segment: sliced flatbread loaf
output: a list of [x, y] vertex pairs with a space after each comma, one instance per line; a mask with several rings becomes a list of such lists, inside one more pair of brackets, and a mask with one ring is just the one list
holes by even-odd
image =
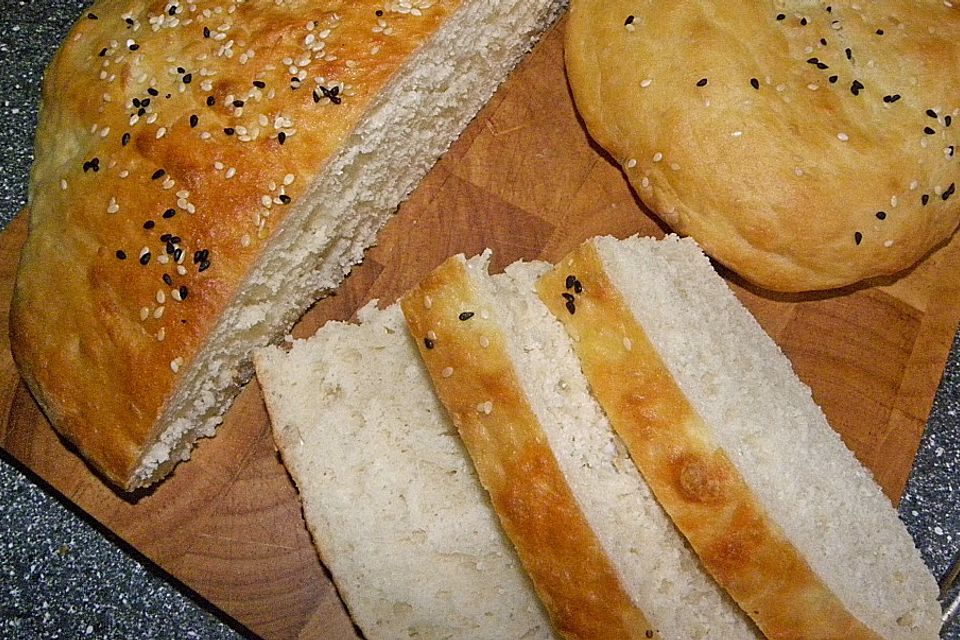
[[538, 283], [541, 296], [569, 331], [595, 395], [658, 498], [714, 576], [771, 638], [920, 640], [937, 638], [940, 621], [936, 584], [892, 506], [827, 421], [781, 351], [737, 300], [694, 242], [670, 236], [665, 240], [600, 238], [587, 243], [564, 260]]
[[499, 525], [455, 431], [436, 398], [396, 305], [382, 311], [370, 307], [361, 314], [362, 324], [330, 323], [309, 340], [295, 342], [288, 353], [277, 346], [262, 350], [254, 360], [280, 453], [300, 492], [305, 518], [317, 547], [355, 621], [369, 640], [406, 638], [504, 640], [548, 640], [554, 637], [548, 620]]

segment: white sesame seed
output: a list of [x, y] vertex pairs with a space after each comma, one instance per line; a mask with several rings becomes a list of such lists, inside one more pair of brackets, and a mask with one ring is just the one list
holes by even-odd
[[896, 208], [898, 204], [898, 199], [896, 195], [892, 195], [894, 196], [891, 196], [890, 201], [891, 207], [892, 207]]
[[632, 351], [632, 340], [628, 337], [625, 336], [623, 339], [623, 344], [624, 348], [628, 351]]
[[808, 90], [815, 91], [819, 89], [819, 85], [816, 83], [809, 83], [807, 86]]
[[453, 368], [451, 367], [447, 367], [442, 370], [441, 375], [444, 378], [448, 378], [452, 376], [453, 374]]
[[663, 158], [663, 154], [660, 152], [656, 152], [653, 156], [652, 158], [653, 162], [660, 162]]
[[479, 410], [485, 415], [491, 415], [493, 408], [493, 402], [488, 400], [479, 406]]
[[217, 161], [214, 163], [214, 167], [216, 171], [220, 171], [224, 169], [224, 165], [221, 161]]
[[174, 300], [179, 302], [182, 301], [182, 298], [178, 288], [174, 288], [172, 289], [171, 290], [171, 296]]
[[424, 305], [425, 309], [429, 309], [428, 310], [432, 308], [432, 298], [429, 296], [425, 296], [424, 301]]
[[119, 211], [119, 206], [114, 197], [111, 197], [110, 201], [107, 208], [107, 213], [113, 214]]
[[179, 275], [183, 276], [187, 274], [187, 270], [182, 264], [178, 264], [176, 268], [178, 275]]
[[156, 320], [162, 317], [164, 313], [165, 309], [165, 305], [160, 305], [154, 309], [153, 316]]
[[800, 167], [795, 167], [794, 172], [797, 177], [801, 177], [804, 173], [803, 169]]
[[648, 177], [644, 176], [641, 180], [641, 187], [645, 189], [650, 187], [650, 181]]
[[295, 178], [294, 174], [290, 173], [284, 177], [283, 183], [286, 187], [287, 186], [291, 185], [295, 180]]
[[680, 165], [679, 164], [674, 162], [670, 164], [670, 168], [675, 171], [680, 169]]
[[486, 336], [481, 336], [479, 342], [479, 343], [482, 348], [486, 348], [489, 347], [490, 343], [489, 338]]
[[226, 172], [225, 174], [225, 178], [228, 179], [232, 178], [236, 173], [236, 169], [234, 167], [230, 167]]
[[120, 178], [124, 179], [128, 177], [129, 175], [129, 171], [127, 170], [123, 170], [118, 174]]
[[741, 130], [737, 130], [730, 133], [731, 137], [737, 138], [742, 136], [743, 132]]
[[162, 304], [164, 303], [166, 298], [165, 294], [162, 290], [158, 290], [155, 297], [158, 304]]
[[250, 246], [251, 242], [251, 238], [248, 234], [244, 234], [241, 238], [240, 242], [241, 246], [245, 248]]
[[156, 340], [162, 342], [165, 338], [165, 329], [166, 328], [162, 327], [157, 331], [156, 336]]
[[837, 138], [841, 141], [845, 141], [849, 140], [849, 136], [845, 133], [844, 132], [840, 132], [837, 134]]
[[166, 254], [162, 254], [157, 257], [157, 259], [158, 263], [162, 264], [166, 264], [169, 262], [169, 258]]
[[183, 361], [182, 357], [177, 357], [170, 362], [170, 367], [173, 372], [177, 373]]
[[60, 182], [60, 188], [63, 190], [67, 190], [68, 186], [67, 182], [65, 179], [61, 179]]
[[637, 164], [637, 160], [632, 158], [626, 162], [626, 167], [629, 168], [634, 168]]
[[916, 190], [919, 186], [919, 181], [917, 180], [912, 180], [909, 186], [910, 191]]
[[140, 309], [140, 317], [141, 321], [146, 321], [150, 314], [150, 311], [148, 307], [145, 306]]
[[648, 87], [652, 82], [652, 78], [646, 78], [640, 82], [640, 87], [644, 88]]

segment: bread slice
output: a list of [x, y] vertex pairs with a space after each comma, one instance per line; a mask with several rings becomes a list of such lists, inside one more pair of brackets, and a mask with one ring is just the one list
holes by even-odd
[[780, 350], [739, 303], [694, 242], [670, 237], [660, 242], [648, 238], [594, 239], [566, 258], [537, 284], [543, 299], [569, 331], [593, 391], [657, 497], [713, 574], [770, 638], [883, 638], [889, 640], [936, 639], [940, 623], [937, 587], [892, 506], [830, 426]]
[[707, 575], [652, 496], [590, 393], [567, 334], [535, 294], [534, 283], [549, 265], [517, 263], [492, 279], [487, 273], [487, 256], [466, 260], [461, 255], [450, 259], [400, 302], [438, 394], [464, 440], [480, 478], [559, 632], [567, 638], [619, 638], [724, 639], [761, 637], [750, 622]]
[[285, 464], [300, 491], [305, 518], [316, 545], [357, 625], [369, 640], [406, 638], [502, 640], [544, 640], [555, 637], [508, 540], [504, 537], [455, 430], [434, 395], [396, 304], [382, 311], [370, 306], [360, 312], [361, 324], [329, 323], [310, 339], [294, 342], [288, 353], [277, 346], [262, 350], [255, 358], [256, 369], [272, 422], [274, 437]]
[[127, 490], [153, 483], [187, 457], [196, 438], [213, 434], [238, 387], [252, 375], [251, 350], [278, 338], [310, 303], [339, 284], [384, 223], [562, 8], [561, 0], [423, 0], [283, 2], [253, 0], [225, 9], [220, 2], [148, 3], [118, 0], [91, 6], [73, 29], [46, 74], [29, 195], [30, 233], [23, 251], [11, 311], [12, 349], [21, 374], [53, 425], [109, 480]]

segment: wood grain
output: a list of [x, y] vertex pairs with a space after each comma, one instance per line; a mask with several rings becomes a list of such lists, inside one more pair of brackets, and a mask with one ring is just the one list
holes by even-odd
[[[14, 373], [5, 326], [0, 333], [0, 443], [5, 451], [62, 495], [145, 556], [259, 636], [271, 639], [304, 638], [342, 639], [358, 637], [310, 543], [293, 486], [274, 450], [258, 387], [253, 382], [240, 395], [216, 438], [200, 443], [191, 460], [150, 493], [131, 500], [107, 488], [54, 433]], [[494, 271], [519, 258], [556, 260], [591, 235], [664, 234], [664, 230], [635, 197], [618, 169], [589, 139], [573, 108], [562, 67], [562, 24], [543, 40], [386, 227], [379, 241], [337, 294], [317, 303], [295, 328], [294, 335], [307, 336], [328, 319], [346, 319], [371, 298], [392, 302], [450, 254], [494, 249]], [[817, 296], [774, 296], [753, 290], [726, 273], [737, 294], [789, 356], [834, 425], [893, 500], [902, 492], [960, 316], [960, 245], [955, 239], [900, 281]], [[0, 238], [0, 306], [8, 309], [17, 256], [27, 225], [21, 215]]]

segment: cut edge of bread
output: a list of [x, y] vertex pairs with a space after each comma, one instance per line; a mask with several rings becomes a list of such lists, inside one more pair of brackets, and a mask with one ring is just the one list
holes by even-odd
[[178, 462], [188, 459], [196, 439], [213, 435], [237, 393], [253, 374], [250, 356], [255, 349], [276, 341], [315, 300], [335, 289], [376, 239], [378, 231], [490, 97], [512, 69], [560, 14], [565, 2], [553, 0], [498, 2], [468, 1], [404, 64], [311, 187], [264, 249], [260, 262], [238, 287], [238, 295], [222, 315], [202, 349], [191, 360], [180, 365], [180, 378], [125, 488], [131, 490], [152, 484], [167, 475]]
[[[756, 500], [829, 590], [856, 619], [886, 640], [937, 638], [940, 621], [936, 584], [894, 508], [826, 419], [807, 386], [798, 379], [788, 359], [715, 272], [708, 259], [692, 240], [669, 236], [664, 241], [635, 237], [622, 241], [607, 237], [592, 240], [610, 280], [654, 346], [686, 398], [708, 426], [718, 448], [729, 458]], [[776, 397], [761, 390], [776, 388]]]
[[510, 543], [503, 534], [453, 426], [448, 421], [412, 344], [397, 304], [380, 311], [371, 304], [360, 312], [360, 324], [330, 322], [309, 339], [294, 341], [289, 350], [273, 346], [259, 350], [254, 359], [278, 449], [301, 495], [304, 516], [313, 540], [355, 622], [370, 640], [391, 640], [398, 637], [551, 640], [554, 634]]

